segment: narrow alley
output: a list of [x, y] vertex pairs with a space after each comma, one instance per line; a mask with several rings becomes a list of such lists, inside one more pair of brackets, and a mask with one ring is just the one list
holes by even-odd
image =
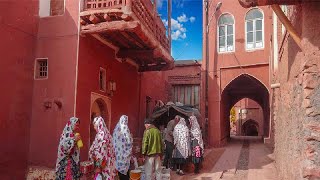
[[203, 167], [204, 170], [200, 171], [200, 174], [197, 175], [188, 173], [184, 176], [179, 176], [173, 173], [171, 179], [180, 180], [192, 179], [193, 180], [216, 180], [220, 179], [227, 180], [278, 180], [277, 172], [275, 168], [274, 160], [273, 155], [270, 149], [263, 144], [261, 138], [257, 137], [233, 137], [228, 144], [224, 149], [225, 149], [221, 156], [216, 157], [221, 151], [221, 149], [213, 149], [207, 151], [216, 151], [216, 153], [212, 152], [206, 152], [204, 164], [208, 164], [210, 166], [206, 161], [210, 160], [211, 161], [215, 162], [211, 156], [215, 156], [215, 158], [218, 158], [215, 165], [210, 169], [207, 167]]

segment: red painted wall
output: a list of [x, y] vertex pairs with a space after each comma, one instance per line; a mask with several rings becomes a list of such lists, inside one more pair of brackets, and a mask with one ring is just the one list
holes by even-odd
[[[264, 49], [252, 51], [245, 51], [245, 16], [249, 9], [242, 8], [239, 4], [232, 1], [223, 1], [221, 8], [214, 15], [209, 28], [209, 45], [208, 86], [208, 102], [209, 136], [210, 138], [209, 145], [220, 146], [224, 144], [222, 141], [224, 134], [229, 134], [229, 132], [224, 132], [227, 128], [224, 127], [229, 123], [225, 122], [221, 122], [223, 118], [221, 115], [222, 111], [221, 106], [228, 102], [221, 102], [221, 94], [224, 87], [241, 74], [249, 74], [254, 77], [255, 77], [267, 87], [269, 87], [269, 58], [271, 54], [270, 51], [270, 41], [272, 29], [272, 10], [268, 7], [261, 7], [260, 10], [262, 10], [264, 15]], [[217, 22], [220, 16], [225, 13], [229, 13], [234, 16], [235, 26], [235, 52], [225, 53], [218, 53], [216, 49], [217, 39]], [[214, 0], [209, 3], [213, 4], [209, 10], [209, 17], [215, 12], [215, 5], [220, 1]], [[204, 54], [204, 61], [201, 68], [206, 69], [206, 55], [205, 51], [206, 47], [205, 35], [203, 42]], [[205, 99], [201, 105], [202, 113], [205, 108]], [[202, 95], [205, 95], [205, 88], [202, 88], [203, 92]], [[204, 23], [205, 21], [205, 11], [203, 11]], [[204, 33], [206, 29], [204, 25]], [[205, 81], [205, 77], [201, 79]]]
[[[66, 7], [64, 15], [40, 18], [36, 49], [36, 58], [48, 58], [48, 79], [44, 80], [35, 80], [33, 89], [32, 118], [30, 132], [30, 148], [29, 159], [30, 165], [44, 166], [49, 167], [55, 167], [59, 138], [66, 123], [70, 117], [74, 116], [74, 112], [76, 77], [78, 39], [79, 35], [78, 31], [79, 23], [79, 5], [78, 1], [66, 1]], [[55, 100], [60, 100], [62, 103], [62, 109], [60, 109], [53, 103], [51, 109], [45, 109], [43, 105], [45, 101], [53, 102]]]
[[84, 142], [85, 146], [81, 151], [81, 159], [83, 160], [87, 159], [89, 143], [89, 137], [90, 121], [91, 92], [95, 92], [104, 96], [108, 96], [108, 94], [99, 90], [99, 73], [100, 67], [105, 68], [107, 73], [106, 78], [108, 83], [110, 79], [116, 82], [116, 90], [111, 98], [111, 127], [110, 132], [112, 133], [115, 126], [118, 122], [121, 115], [127, 115], [129, 118], [129, 127], [131, 132], [136, 137], [138, 133], [140, 119], [139, 118], [139, 74], [134, 66], [130, 65], [127, 63], [122, 63], [115, 59], [115, 51], [101, 42], [90, 36], [80, 38], [79, 61], [78, 71], [79, 69], [77, 92], [77, 117], [81, 119], [80, 132]]
[[2, 85], [0, 97], [1, 101], [0, 106], [0, 112], [1, 116], [0, 121], [0, 142], [1, 146], [0, 157], [0, 179], [9, 179], [14, 178], [19, 179], [23, 179], [27, 167], [29, 136], [29, 129], [31, 118], [32, 89], [33, 85], [33, 73], [34, 51], [34, 45], [36, 40], [38, 16], [38, 1], [21, 1], [0, 1], [0, 25], [1, 40], [0, 47], [2, 56], [0, 62], [0, 81]]

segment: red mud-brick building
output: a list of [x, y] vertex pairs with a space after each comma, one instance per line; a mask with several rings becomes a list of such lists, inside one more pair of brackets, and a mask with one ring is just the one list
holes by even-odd
[[274, 138], [274, 151], [278, 173], [281, 179], [320, 179], [320, 160], [319, 156], [320, 152], [319, 143], [320, 145], [319, 133], [320, 125], [319, 121], [320, 115], [319, 109], [320, 89], [319, 73], [320, 69], [320, 22], [319, 18], [320, 10], [320, 2], [309, 0], [297, 1], [285, 0], [281, 1], [269, 0], [260, 1], [258, 0], [248, 0], [250, 1], [239, 0], [240, 4], [246, 8], [253, 8], [250, 6], [268, 7], [270, 5], [274, 12], [272, 16], [273, 21], [272, 42], [272, 62], [270, 65], [271, 84], [270, 101], [271, 99], [272, 138]]
[[270, 88], [269, 67], [271, 52], [272, 18], [272, 11], [270, 7], [263, 7], [246, 9], [242, 8], [240, 4], [232, 1], [223, 1], [213, 0], [208, 3], [203, 3], [203, 60], [202, 67], [204, 70], [202, 74], [203, 82], [201, 112], [203, 119], [208, 125], [208, 142], [210, 146], [219, 147], [226, 144], [230, 135], [230, 109], [243, 98], [248, 98], [256, 102], [262, 109], [263, 115], [263, 122], [261, 135], [267, 140], [270, 134], [270, 118], [269, 95]]
[[142, 74], [142, 81], [144, 89], [140, 90], [146, 95], [145, 100], [141, 102], [141, 109], [146, 109], [144, 112], [143, 116], [147, 117], [151, 115], [153, 110], [157, 104], [158, 100], [160, 100], [164, 103], [170, 102], [179, 102], [183, 104], [190, 105], [196, 108], [200, 109], [201, 97], [201, 72], [202, 72], [200, 60], [179, 60], [174, 62], [174, 68], [175, 69], [161, 72], [147, 72]]
[[[144, 109], [140, 108], [141, 101], [145, 99], [142, 82], [142, 72], [167, 70], [174, 68], [173, 59], [170, 54], [169, 41], [166, 35], [166, 30], [156, 11], [156, 4], [149, 0], [125, 1], [120, 0], [88, 1], [55, 0], [47, 1], [14, 1], [0, 2], [0, 32], [5, 36], [0, 44], [1, 48], [5, 53], [1, 62], [0, 81], [9, 85], [2, 89], [1, 98], [1, 142], [0, 179], [9, 179], [14, 176], [18, 179], [25, 176], [28, 167], [45, 167], [52, 169], [55, 165], [58, 141], [63, 128], [70, 117], [75, 116], [81, 119], [80, 132], [85, 145], [81, 150], [81, 160], [87, 160], [88, 150], [94, 134], [91, 124], [91, 118], [97, 115], [102, 115], [111, 132], [122, 114], [129, 115], [129, 126], [135, 138], [143, 131]], [[148, 96], [154, 96], [155, 92], [149, 92]]]

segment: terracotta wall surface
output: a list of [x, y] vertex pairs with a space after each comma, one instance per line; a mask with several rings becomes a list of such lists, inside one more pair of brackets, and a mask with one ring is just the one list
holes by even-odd
[[0, 1], [0, 26], [1, 40], [0, 47], [2, 56], [0, 62], [0, 82], [2, 83], [0, 99], [1, 99], [0, 108], [1, 119], [0, 120], [0, 142], [1, 146], [0, 157], [0, 179], [9, 179], [13, 177], [19, 179], [23, 179], [27, 165], [29, 142], [29, 137], [31, 117], [33, 78], [34, 54], [35, 50], [34, 47], [37, 35], [38, 11], [38, 1], [24, 1], [13, 0], [9, 1]]
[[[222, 108], [231, 105], [220, 97], [224, 89], [228, 84], [241, 75], [247, 74], [258, 81], [260, 83], [268, 90], [269, 84], [269, 62], [271, 54], [270, 51], [272, 27], [272, 11], [270, 7], [264, 7], [258, 8], [263, 12], [264, 20], [263, 26], [264, 32], [264, 48], [251, 51], [245, 50], [245, 19], [246, 13], [251, 9], [245, 9], [240, 6], [240, 4], [232, 1], [223, 1], [220, 9], [215, 14], [215, 6], [219, 1], [217, 0], [213, 0], [209, 10], [209, 18], [214, 13], [213, 18], [210, 23], [208, 41], [209, 56], [208, 71], [208, 112], [209, 143], [212, 146], [222, 146], [226, 143], [227, 137], [229, 134], [229, 123], [225, 120], [228, 115], [229, 110], [225, 110]], [[235, 45], [234, 52], [223, 53], [217, 52], [217, 23], [220, 16], [226, 13], [230, 14], [234, 17], [235, 25], [234, 31]], [[206, 71], [206, 59], [207, 59], [205, 51], [206, 47], [206, 40], [204, 35], [203, 44], [204, 51], [202, 67]], [[202, 111], [206, 108], [204, 102], [201, 107]], [[205, 85], [205, 78], [202, 78], [204, 87]], [[203, 90], [202, 95], [205, 95], [205, 88]], [[203, 15], [205, 22], [205, 12], [204, 10]], [[206, 31], [206, 26], [204, 26], [204, 31]], [[266, 121], [270, 121], [268, 117]], [[267, 101], [268, 97], [264, 100]], [[202, 114], [206, 114], [203, 111]]]
[[[32, 118], [30, 130], [30, 141], [29, 164], [37, 166], [55, 167], [57, 153], [57, 149], [61, 133], [65, 125], [69, 118], [75, 115], [74, 110], [77, 74], [77, 62], [78, 58], [77, 54], [79, 33], [79, 2], [75, 1], [66, 1], [65, 12], [62, 16], [53, 16], [40, 18], [37, 40], [35, 58], [48, 58], [48, 79], [42, 80], [35, 80], [34, 84], [32, 102]], [[44, 102], [52, 102], [52, 107], [48, 109], [44, 108]], [[63, 104], [60, 110], [54, 101], [59, 101]], [[42, 148], [45, 147], [45, 152]]]
[[[91, 36], [80, 37], [79, 64], [78, 68], [79, 70], [77, 92], [77, 109], [76, 116], [81, 119], [80, 132], [84, 141], [85, 146], [81, 151], [82, 154], [81, 159], [87, 159], [88, 149], [90, 145], [89, 142], [89, 132], [91, 120], [90, 118], [91, 94], [93, 92], [110, 98], [111, 104], [111, 113], [107, 112], [111, 116], [110, 131], [112, 133], [122, 114], [123, 115], [127, 115], [129, 119], [129, 127], [134, 136], [137, 137], [139, 130], [143, 124], [143, 119], [139, 117], [139, 82], [140, 76], [135, 67], [125, 62], [122, 63], [115, 59], [115, 51]], [[109, 91], [103, 92], [99, 90], [99, 73], [100, 67], [106, 69], [106, 81], [108, 82], [112, 79], [116, 84], [116, 90], [112, 96], [109, 95]]]
[[[291, 37], [279, 35], [281, 41], [279, 41], [279, 70], [273, 78], [273, 83], [280, 83], [280, 88], [273, 89], [273, 112], [275, 124], [275, 150], [276, 164], [279, 171], [279, 174], [282, 179], [320, 179], [320, 159], [319, 157], [320, 151], [319, 147], [320, 143], [319, 134], [320, 106], [319, 102], [320, 96], [320, 83], [319, 78], [320, 64], [319, 60], [320, 56], [319, 46], [320, 48], [320, 21], [318, 17], [320, 10], [319, 3], [312, 3], [289, 7], [289, 17], [294, 27], [302, 38], [302, 51], [294, 42]], [[283, 37], [283, 46], [281, 44]]]

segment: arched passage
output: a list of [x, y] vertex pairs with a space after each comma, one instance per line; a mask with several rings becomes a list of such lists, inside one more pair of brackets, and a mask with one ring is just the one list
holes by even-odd
[[246, 136], [258, 136], [259, 132], [259, 125], [255, 120], [249, 119], [251, 120], [247, 120], [243, 125], [242, 123], [242, 134]]
[[221, 103], [220, 105], [221, 109], [220, 114], [220, 136], [222, 141], [225, 139], [230, 137], [230, 122], [229, 124], [230, 116], [230, 109], [240, 100], [244, 98], [248, 98], [253, 100], [258, 103], [261, 107], [263, 112], [263, 132], [261, 132], [261, 136], [267, 137], [269, 134], [269, 121], [270, 123], [269, 114], [270, 111], [269, 106], [269, 94], [268, 90], [263, 83], [254, 77], [250, 75], [246, 74], [242, 74], [236, 78], [231, 81], [224, 89], [221, 95]]
[[[94, 128], [93, 123], [92, 123], [94, 118], [98, 116], [101, 116], [106, 122], [109, 118], [108, 117], [108, 111], [106, 102], [103, 99], [99, 98], [92, 103], [91, 110], [91, 114], [90, 131], [90, 146], [95, 138], [96, 132]], [[104, 123], [108, 124], [107, 122]]]
[[[244, 130], [249, 127], [256, 128], [256, 132], [257, 132], [256, 136], [263, 136], [264, 127], [263, 112], [262, 108], [258, 103], [251, 99], [247, 98], [244, 98], [239, 101], [231, 108], [230, 115], [230, 136], [248, 136], [247, 130]], [[253, 121], [255, 126], [251, 126], [251, 125]], [[254, 133], [250, 133], [254, 135], [256, 134]]]

